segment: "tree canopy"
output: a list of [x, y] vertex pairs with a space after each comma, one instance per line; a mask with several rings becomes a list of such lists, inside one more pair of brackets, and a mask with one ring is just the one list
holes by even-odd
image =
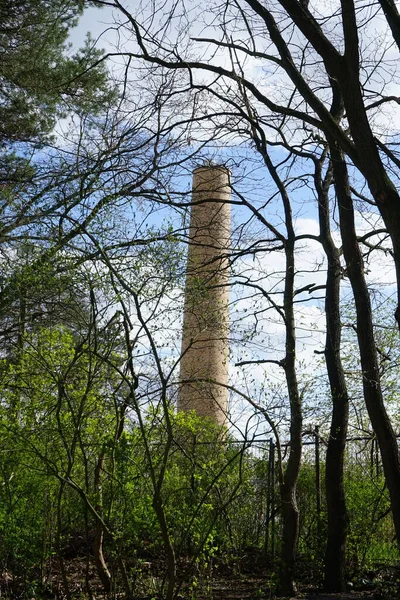
[[0, 7], [0, 45], [2, 56], [0, 72], [1, 113], [0, 143], [3, 149], [11, 144], [28, 142], [38, 144], [44, 142], [53, 129], [57, 119], [76, 111], [100, 111], [115, 93], [103, 64], [95, 68], [90, 68], [102, 54], [88, 35], [85, 46], [77, 51], [72, 51], [68, 36], [84, 9], [84, 2], [70, 2], [38, 0], [2, 0]]

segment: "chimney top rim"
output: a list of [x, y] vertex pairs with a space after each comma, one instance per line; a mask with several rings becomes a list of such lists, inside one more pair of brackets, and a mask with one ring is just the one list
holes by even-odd
[[206, 165], [201, 165], [193, 169], [193, 173], [200, 170], [204, 170], [215, 169], [227, 172], [227, 173], [231, 174], [231, 170], [229, 168], [222, 164], [204, 164]]

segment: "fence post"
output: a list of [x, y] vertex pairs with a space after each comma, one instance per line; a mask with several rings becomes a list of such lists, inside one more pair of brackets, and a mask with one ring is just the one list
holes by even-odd
[[265, 555], [268, 555], [269, 545], [270, 517], [271, 515], [271, 449], [272, 439], [269, 440], [268, 453], [267, 480], [266, 501], [265, 529], [265, 547], [264, 545]]
[[319, 427], [317, 424], [314, 429], [315, 443], [315, 475], [316, 497], [317, 524], [317, 542], [319, 548], [321, 541], [321, 484], [320, 461], [320, 446]]
[[270, 441], [271, 447], [271, 516], [272, 520], [271, 535], [271, 554], [272, 560], [274, 560], [275, 552], [275, 445], [273, 441]]

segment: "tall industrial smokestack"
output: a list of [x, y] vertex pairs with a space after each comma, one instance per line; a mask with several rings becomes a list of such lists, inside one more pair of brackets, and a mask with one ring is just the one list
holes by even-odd
[[204, 166], [196, 169], [193, 174], [193, 186], [186, 282], [180, 370], [180, 387], [178, 401], [178, 409], [183, 411], [194, 410], [198, 415], [212, 418], [222, 426], [226, 421], [228, 405], [228, 377], [229, 329], [229, 262], [228, 257], [230, 245], [230, 171], [222, 166]]

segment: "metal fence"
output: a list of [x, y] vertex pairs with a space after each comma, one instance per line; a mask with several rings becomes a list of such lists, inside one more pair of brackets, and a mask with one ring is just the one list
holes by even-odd
[[[394, 538], [394, 530], [390, 509], [389, 495], [385, 484], [379, 450], [376, 439], [371, 436], [348, 437], [346, 444], [344, 475], [347, 505], [350, 521], [348, 540], [348, 556], [355, 569], [363, 565], [376, 563], [391, 564], [398, 561], [398, 551]], [[298, 485], [298, 501], [300, 516], [299, 553], [310, 556], [322, 557], [326, 540], [325, 462], [327, 444], [325, 438], [320, 435], [319, 427], [315, 426], [304, 436], [302, 465]], [[280, 498], [278, 477], [277, 448], [273, 439], [245, 443], [245, 450], [255, 463], [262, 464], [262, 474], [254, 477], [253, 504], [258, 509], [254, 511], [254, 522], [248, 524], [247, 532], [252, 531], [254, 535], [247, 537], [254, 546], [263, 546], [267, 555], [273, 559], [278, 555], [281, 541], [281, 531]], [[281, 444], [284, 463], [289, 449], [289, 444]]]

